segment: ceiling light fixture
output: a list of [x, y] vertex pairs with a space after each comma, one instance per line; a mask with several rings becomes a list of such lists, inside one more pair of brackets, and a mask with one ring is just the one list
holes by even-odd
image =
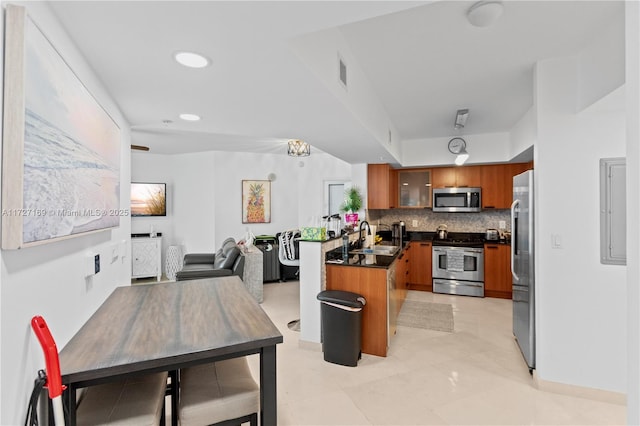
[[469, 155], [466, 149], [466, 141], [459, 137], [455, 137], [450, 140], [448, 144], [448, 148], [450, 152], [457, 155], [455, 160], [455, 164], [459, 166], [464, 164], [469, 157]]
[[288, 140], [288, 150], [287, 152], [289, 156], [299, 157], [308, 156], [310, 155], [310, 145], [307, 143], [300, 140], [294, 139], [296, 140]]
[[495, 23], [502, 14], [504, 7], [501, 1], [481, 1], [472, 5], [467, 12], [467, 20], [473, 25], [477, 27], [487, 27]]
[[209, 65], [210, 63], [209, 59], [208, 59], [202, 55], [192, 52], [181, 51], [174, 54], [174, 59], [180, 64], [187, 67], [194, 68], [203, 68]]
[[195, 114], [185, 113], [179, 115], [179, 118], [186, 121], [198, 121], [202, 118], [201, 117]]
[[454, 161], [456, 165], [460, 166], [464, 164], [467, 160], [469, 157], [469, 155], [467, 151], [463, 148]]
[[456, 114], [455, 123], [454, 125], [455, 129], [465, 128], [464, 127], [468, 118], [469, 113], [469, 109], [459, 109]]

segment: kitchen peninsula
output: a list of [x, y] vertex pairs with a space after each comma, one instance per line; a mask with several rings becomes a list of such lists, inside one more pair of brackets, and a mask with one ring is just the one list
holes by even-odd
[[396, 280], [396, 273], [400, 264], [405, 262], [405, 247], [397, 247], [391, 250], [380, 250], [385, 253], [376, 255], [350, 252], [344, 257], [341, 247], [327, 253], [326, 274], [326, 289], [348, 291], [362, 295], [366, 300], [366, 305], [362, 314], [362, 353], [386, 357], [391, 337], [395, 333], [397, 316], [406, 295], [406, 287], [405, 280]]

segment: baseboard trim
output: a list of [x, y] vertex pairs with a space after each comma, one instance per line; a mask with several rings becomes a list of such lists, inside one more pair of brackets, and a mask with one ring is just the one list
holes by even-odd
[[594, 400], [625, 406], [627, 402], [626, 394], [622, 393], [567, 384], [540, 379], [537, 373], [537, 370], [533, 370], [533, 377], [534, 387], [542, 391]]

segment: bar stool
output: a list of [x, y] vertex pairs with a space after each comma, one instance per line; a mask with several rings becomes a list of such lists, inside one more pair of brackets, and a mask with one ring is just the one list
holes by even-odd
[[257, 426], [258, 412], [260, 408], [260, 392], [259, 387], [251, 376], [246, 357], [239, 357], [182, 369], [180, 371], [179, 421], [181, 426], [202, 426], [209, 425], [226, 426], [239, 425], [249, 421], [251, 426]]
[[[156, 426], [165, 422], [164, 405], [168, 374], [166, 371], [83, 388], [77, 404], [76, 415], [76, 425], [115, 425]], [[62, 384], [57, 346], [45, 320], [40, 316], [34, 316], [31, 321], [32, 328], [42, 347], [44, 353], [46, 365], [46, 384], [53, 407], [54, 417], [54, 425], [61, 426], [65, 425], [62, 402], [62, 392], [65, 388]]]

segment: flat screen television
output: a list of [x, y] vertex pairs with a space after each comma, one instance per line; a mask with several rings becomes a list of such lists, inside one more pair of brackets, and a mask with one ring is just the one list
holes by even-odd
[[166, 216], [166, 183], [131, 183], [131, 216], [135, 216], [139, 217], [144, 216]]

